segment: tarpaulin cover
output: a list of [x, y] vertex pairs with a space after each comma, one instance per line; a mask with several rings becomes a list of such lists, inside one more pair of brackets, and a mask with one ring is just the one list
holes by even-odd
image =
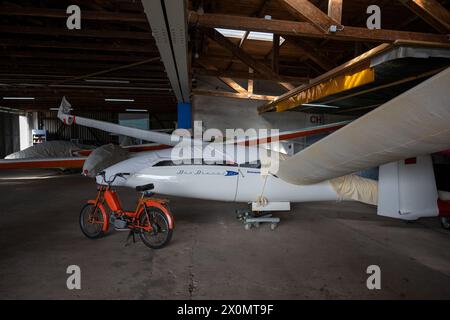
[[76, 156], [76, 152], [82, 150], [86, 150], [94, 148], [94, 147], [86, 145], [81, 145], [73, 142], [65, 141], [50, 141], [32, 146], [21, 151], [16, 152], [5, 157], [5, 159], [30, 159], [53, 158], [67, 158], [71, 157]]
[[100, 172], [106, 168], [117, 163], [126, 159], [128, 155], [128, 151], [117, 145], [111, 144], [107, 144], [96, 149], [92, 152], [86, 160], [83, 167], [83, 174], [84, 174], [90, 177], [94, 177]]
[[336, 192], [342, 200], [353, 200], [373, 205], [377, 205], [378, 201], [378, 183], [377, 181], [365, 178], [355, 175], [349, 175], [337, 178], [336, 178], [329, 181], [331, 185]]
[[450, 148], [450, 68], [447, 69], [393, 99], [376, 109], [298, 153], [289, 159], [281, 162], [277, 175], [284, 180], [296, 184], [310, 184], [338, 177], [391, 162], [417, 156], [446, 150]]

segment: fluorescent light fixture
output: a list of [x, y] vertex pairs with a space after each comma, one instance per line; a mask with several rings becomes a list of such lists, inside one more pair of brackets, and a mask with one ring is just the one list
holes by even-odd
[[128, 84], [131, 82], [127, 80], [118, 80], [94, 79], [85, 79], [85, 82], [96, 83], [105, 83]]
[[341, 107], [336, 106], [327, 105], [321, 104], [311, 104], [305, 103], [307, 104], [302, 104], [302, 106], [313, 107], [326, 108], [330, 108], [337, 109]]
[[105, 98], [107, 99], [103, 99], [107, 102], [133, 102], [136, 100], [132, 99], [123, 99], [109, 98]]
[[[251, 31], [247, 37], [247, 39], [251, 40], [255, 40], [271, 42], [273, 41], [273, 33], [259, 32]], [[246, 31], [241, 30], [229, 29], [219, 28], [215, 28], [216, 32], [217, 31], [226, 37], [242, 39]], [[285, 40], [284, 38], [280, 37], [280, 44], [279, 42], [280, 46]]]
[[144, 109], [126, 109], [127, 112], [148, 112], [148, 110]]
[[25, 114], [24, 112], [18, 109], [11, 108], [5, 107], [1, 107], [0, 105], [0, 113], [4, 113], [17, 114], [21, 115]]
[[32, 97], [3, 97], [3, 100], [33, 100], [36, 98]]

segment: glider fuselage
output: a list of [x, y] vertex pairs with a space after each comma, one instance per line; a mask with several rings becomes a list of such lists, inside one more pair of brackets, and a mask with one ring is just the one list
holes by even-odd
[[[327, 181], [310, 185], [296, 185], [286, 182], [272, 174], [262, 175], [259, 161], [246, 162], [237, 164], [227, 164], [213, 165], [202, 162], [190, 164], [177, 164], [172, 161], [170, 155], [171, 149], [149, 152], [125, 160], [105, 169], [105, 175], [107, 180], [116, 173], [130, 173], [129, 177], [116, 179], [114, 185], [119, 186], [134, 187], [151, 183], [155, 186], [154, 192], [158, 194], [210, 200], [244, 202], [255, 202], [262, 196], [270, 202], [295, 202], [318, 201], [330, 201], [339, 199], [338, 195]], [[97, 176], [97, 183], [103, 183], [102, 178]], [[242, 152], [248, 151], [248, 147], [241, 147]]]

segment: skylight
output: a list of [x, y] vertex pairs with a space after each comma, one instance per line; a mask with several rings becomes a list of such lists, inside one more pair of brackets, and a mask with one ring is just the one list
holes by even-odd
[[[273, 41], [273, 33], [258, 32], [252, 31], [248, 35], [247, 39], [251, 40], [255, 40], [271, 42]], [[232, 29], [215, 28], [215, 30], [219, 32], [226, 37], [242, 39], [245, 34], [245, 31]], [[280, 46], [285, 40], [285, 39], [281, 37], [280, 38]]]

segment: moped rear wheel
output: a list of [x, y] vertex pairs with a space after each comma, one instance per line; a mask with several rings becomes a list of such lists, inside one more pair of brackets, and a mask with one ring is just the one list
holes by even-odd
[[81, 210], [79, 219], [80, 227], [83, 233], [87, 238], [94, 239], [101, 237], [104, 234], [103, 229], [105, 222], [100, 208], [92, 204], [88, 203]]
[[[148, 207], [146, 211], [147, 212], [143, 211], [139, 218], [142, 229], [139, 235], [143, 243], [150, 248], [154, 249], [158, 249], [162, 248], [167, 245], [170, 241], [172, 236], [173, 231], [170, 227], [168, 219], [164, 213], [160, 209], [153, 207]], [[151, 225], [151, 230], [147, 231], [145, 228]]]

